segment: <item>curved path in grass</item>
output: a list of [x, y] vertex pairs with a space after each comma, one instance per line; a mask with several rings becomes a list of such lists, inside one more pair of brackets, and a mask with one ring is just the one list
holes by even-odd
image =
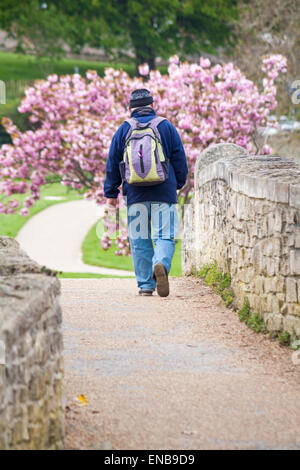
[[31, 218], [28, 221], [22, 228], [16, 238], [20, 244], [22, 249], [26, 251], [29, 256], [40, 264], [52, 269], [65, 272], [90, 273], [109, 275], [118, 275], [123, 276], [134, 275], [129, 271], [92, 266], [83, 263], [82, 258], [81, 245], [88, 231], [99, 219], [103, 214], [103, 207], [99, 207], [93, 201], [79, 200], [56, 204], [42, 211]]

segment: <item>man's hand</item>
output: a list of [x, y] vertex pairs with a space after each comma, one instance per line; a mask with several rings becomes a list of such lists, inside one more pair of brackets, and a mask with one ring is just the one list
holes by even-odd
[[118, 198], [107, 198], [107, 205], [110, 206], [116, 207], [118, 203]]

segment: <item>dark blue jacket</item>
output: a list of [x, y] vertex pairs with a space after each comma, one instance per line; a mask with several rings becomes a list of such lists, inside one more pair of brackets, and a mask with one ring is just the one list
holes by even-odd
[[[165, 156], [170, 160], [169, 176], [167, 180], [161, 184], [150, 186], [134, 186], [125, 182], [123, 184], [123, 195], [127, 197], [127, 206], [139, 202], [152, 201], [172, 203], [177, 203], [177, 189], [181, 189], [185, 184], [188, 172], [187, 162], [185, 152], [179, 135], [175, 127], [169, 121], [165, 120], [159, 124], [158, 128], [160, 135]], [[122, 181], [119, 169], [119, 163], [122, 162], [126, 136], [129, 129], [129, 124], [124, 122], [119, 128], [113, 137], [106, 166], [106, 177], [104, 185], [104, 196], [107, 198], [117, 198]], [[139, 116], [138, 111], [133, 111], [131, 116], [136, 118], [141, 122], [147, 122], [156, 116], [154, 109], [149, 115], [143, 116]]]

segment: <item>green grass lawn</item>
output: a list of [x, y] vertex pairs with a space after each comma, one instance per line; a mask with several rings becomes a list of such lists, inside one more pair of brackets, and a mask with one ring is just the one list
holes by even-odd
[[[58, 183], [49, 183], [41, 188], [41, 199], [35, 203], [35, 205], [29, 209], [29, 216], [25, 217], [18, 214], [0, 214], [0, 236], [8, 236], [14, 238], [22, 227], [28, 220], [32, 216], [52, 205], [62, 202], [66, 202], [72, 200], [81, 199], [82, 195], [78, 193], [78, 191], [70, 189]], [[44, 196], [59, 196], [65, 198], [59, 201], [55, 200], [45, 200]], [[22, 201], [28, 194], [23, 195], [16, 195], [12, 198]], [[1, 196], [0, 200], [4, 202], [5, 198]]]
[[[101, 246], [96, 231], [96, 223], [87, 234], [82, 246], [83, 260], [86, 264], [111, 268], [129, 270], [133, 270], [133, 265], [131, 255], [130, 257], [120, 256], [116, 256], [114, 253], [116, 249], [116, 245], [113, 243], [109, 250], [104, 251]], [[170, 276], [180, 276], [182, 272], [181, 267], [181, 242], [180, 240], [176, 243], [176, 247], [171, 270]]]
[[[75, 190], [69, 189], [59, 183], [49, 183], [41, 188], [41, 198], [33, 207], [29, 209], [29, 217], [23, 217], [18, 214], [0, 214], [0, 236], [7, 236], [15, 238], [19, 231], [28, 220], [32, 216], [52, 205], [73, 200], [81, 199], [82, 195]], [[86, 264], [110, 268], [133, 271], [132, 257], [118, 256], [114, 254], [116, 247], [114, 244], [108, 251], [103, 251], [96, 233], [96, 223], [88, 233], [82, 245], [83, 256], [83, 260]], [[181, 242], [176, 243], [176, 248], [170, 276], [181, 276]], [[62, 273], [57, 277], [66, 278], [91, 278], [114, 277], [119, 276], [101, 275], [90, 273]], [[59, 196], [64, 198], [61, 200], [45, 200], [44, 196]], [[16, 195], [15, 198], [21, 201], [28, 195]], [[1, 197], [2, 202], [5, 198]]]
[[134, 276], [119, 276], [109, 275], [105, 275], [90, 273], [80, 273], [62, 272], [64, 273], [60, 273], [57, 275], [58, 277], [63, 279], [64, 278], [80, 279], [85, 278], [134, 278]]
[[[17, 109], [23, 96], [25, 87], [31, 85], [35, 79], [45, 78], [45, 73], [38, 66], [37, 62], [33, 56], [21, 55], [10, 53], [0, 52], [0, 80], [4, 81], [6, 85], [6, 104], [0, 104], [0, 121], [3, 116], [9, 117], [23, 130], [25, 130], [26, 124], [26, 118], [24, 114], [18, 113]], [[117, 69], [122, 68], [133, 77], [135, 70], [135, 64], [125, 64], [116, 62], [108, 63], [76, 59], [62, 59], [55, 63], [50, 73], [55, 73], [59, 75], [73, 74], [76, 66], [80, 75], [85, 75], [86, 71], [90, 69], [96, 70], [99, 75], [103, 76], [105, 68], [112, 67]], [[2, 142], [7, 142], [6, 138], [2, 137]], [[3, 133], [3, 129], [0, 129]]]
[[[25, 86], [36, 79], [43, 78], [43, 74], [33, 56], [29, 56], [0, 52], [0, 77], [7, 85], [7, 103], [0, 106], [0, 116], [10, 116], [21, 128], [25, 117], [17, 112], [17, 108], [23, 95], [23, 91]], [[77, 191], [70, 190], [58, 183], [52, 183], [44, 186], [41, 190], [41, 199], [30, 209], [28, 218], [15, 214], [5, 215], [0, 213], [0, 236], [16, 237], [19, 231], [29, 218], [50, 206], [62, 202], [78, 199], [82, 197]], [[133, 270], [132, 257], [116, 256], [114, 253], [116, 246], [105, 252], [100, 245], [94, 225], [87, 235], [83, 244], [83, 258], [84, 262], [91, 265], [128, 270]], [[63, 59], [55, 63], [51, 72], [60, 75], [74, 73], [74, 68], [78, 67], [79, 73], [84, 75], [87, 70], [92, 69], [103, 75], [106, 67], [122, 68], [133, 77], [135, 70], [135, 65], [115, 62], [107, 63], [75, 59]], [[181, 273], [181, 245], [179, 241], [176, 246], [171, 275], [178, 277]], [[63, 273], [59, 277], [111, 277], [115, 276], [105, 276], [89, 273]], [[60, 201], [49, 201], [42, 198], [49, 195], [65, 197]], [[21, 201], [28, 195], [16, 195], [15, 198]], [[160, 72], [167, 73], [167, 67], [161, 67]], [[11, 80], [17, 82], [10, 84]], [[1, 202], [5, 199], [0, 197]]]
[[[134, 63], [106, 62], [90, 61], [86, 60], [65, 58], [58, 61], [53, 65], [53, 70], [46, 74], [39, 67], [34, 57], [29, 55], [21, 55], [13, 53], [0, 52], [0, 80], [4, 81], [6, 85], [6, 104], [0, 104], [0, 121], [3, 116], [11, 118], [18, 127], [24, 132], [28, 125], [26, 115], [18, 113], [17, 109], [24, 94], [25, 87], [33, 83], [35, 79], [43, 78], [50, 73], [55, 73], [59, 75], [73, 74], [76, 66], [80, 75], [85, 75], [86, 71], [90, 69], [97, 71], [99, 75], [103, 76], [105, 68], [110, 67], [117, 69], [123, 68], [130, 76], [134, 76], [135, 72], [135, 67]], [[9, 138], [0, 124], [0, 143], [9, 143]], [[167, 73], [167, 67], [160, 67], [161, 73]]]
[[[0, 80], [7, 82], [13, 80], [29, 82], [39, 78], [44, 78], [45, 74], [39, 67], [34, 57], [29, 55], [21, 55], [13, 53], [0, 52]], [[105, 68], [112, 67], [116, 69], [122, 68], [124, 70], [131, 76], [135, 75], [135, 63], [123, 63], [115, 61], [109, 62], [104, 62], [76, 59], [64, 58], [53, 63], [53, 69], [49, 72], [60, 75], [73, 74], [76, 66], [80, 74], [84, 75], [87, 70], [96, 70], [99, 75], [103, 76]], [[163, 73], [167, 73], [167, 66], [163, 66], [158, 69]]]
[[[44, 76], [34, 57], [29, 55], [21, 55], [12, 53], [0, 52], [0, 79], [6, 82], [12, 80], [32, 81], [38, 78], [43, 78]], [[80, 74], [85, 74], [86, 71], [90, 69], [97, 70], [100, 75], [103, 75], [105, 67], [113, 67], [117, 69], [122, 68], [128, 73], [133, 76], [135, 72], [135, 65], [116, 62], [102, 62], [77, 59], [71, 59], [65, 58], [54, 63], [51, 73], [55, 73], [59, 75], [74, 73], [74, 68], [77, 67]]]

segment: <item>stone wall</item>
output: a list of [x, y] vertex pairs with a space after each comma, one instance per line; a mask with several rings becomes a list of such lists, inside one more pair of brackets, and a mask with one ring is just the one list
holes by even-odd
[[0, 237], [0, 336], [1, 346], [5, 345], [5, 355], [0, 366], [0, 449], [56, 449], [62, 447], [64, 430], [64, 413], [62, 380], [63, 376], [61, 320], [61, 311], [57, 299], [60, 288], [58, 279], [46, 273], [21, 250], [15, 240]]
[[199, 270], [203, 265], [216, 261], [219, 268], [231, 274], [236, 306], [240, 308], [247, 296], [252, 310], [261, 314], [265, 321], [269, 330], [278, 331], [287, 331], [293, 335], [300, 337], [300, 168], [294, 161], [272, 156], [268, 157], [264, 156], [250, 157], [243, 148], [230, 144], [218, 144], [208, 148], [200, 155], [195, 168], [195, 193], [192, 203], [185, 211], [183, 250], [183, 272], [188, 275], [194, 269]]

